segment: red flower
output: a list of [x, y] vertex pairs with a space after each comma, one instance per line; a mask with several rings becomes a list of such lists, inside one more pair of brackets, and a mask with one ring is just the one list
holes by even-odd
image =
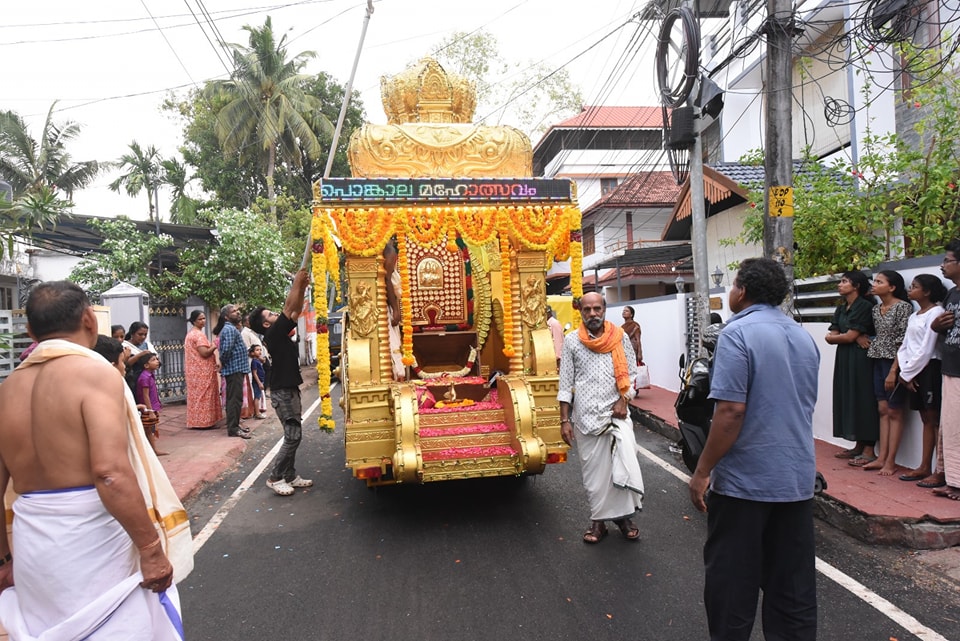
[[312, 247], [312, 252], [318, 254], [323, 253], [324, 249], [323, 241], [319, 240], [313, 242]]
[[752, 202], [749, 203], [750, 208], [756, 208], [756, 203]]
[[920, 108], [921, 107], [921, 103], [918, 101], [917, 100], [914, 104], [915, 109], [916, 108]]
[[317, 326], [317, 330], [320, 334], [324, 334], [328, 333], [329, 330], [328, 325], [324, 324]]

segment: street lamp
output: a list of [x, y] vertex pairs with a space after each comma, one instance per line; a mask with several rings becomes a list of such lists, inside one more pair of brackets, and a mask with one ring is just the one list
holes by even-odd
[[675, 284], [677, 293], [685, 293], [685, 280], [682, 275], [678, 275], [675, 280]]
[[719, 287], [721, 284], [724, 275], [722, 271], [720, 270], [719, 266], [717, 266], [711, 276], [715, 286]]

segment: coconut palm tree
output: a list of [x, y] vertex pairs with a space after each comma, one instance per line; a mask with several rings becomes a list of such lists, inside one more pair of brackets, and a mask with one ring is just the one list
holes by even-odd
[[[211, 83], [206, 90], [226, 98], [226, 103], [218, 112], [215, 127], [218, 139], [226, 156], [257, 153], [264, 166], [269, 201], [275, 201], [274, 176], [279, 152], [280, 160], [298, 168], [301, 164], [301, 152], [318, 159], [322, 151], [316, 132], [332, 132], [332, 124], [320, 111], [321, 105], [318, 99], [306, 93], [304, 87], [311, 77], [300, 73], [309, 59], [316, 57], [314, 52], [302, 52], [288, 59], [285, 35], [277, 43], [273, 32], [271, 18], [267, 17], [263, 27], [244, 26], [249, 35], [249, 46], [232, 45], [234, 70], [229, 79]], [[271, 205], [271, 215], [276, 223], [276, 207]]]
[[171, 187], [171, 221], [177, 224], [188, 225], [197, 224], [197, 210], [201, 202], [190, 197], [186, 193], [186, 186], [196, 177], [187, 175], [187, 167], [175, 158], [161, 160], [161, 182]]
[[152, 144], [144, 150], [136, 140], [129, 144], [130, 153], [123, 154], [113, 165], [118, 168], [126, 171], [121, 176], [108, 185], [110, 189], [119, 193], [122, 188], [130, 197], [136, 197], [141, 191], [146, 190], [149, 203], [149, 220], [159, 222], [158, 199], [158, 191], [162, 178], [162, 171], [159, 152]]
[[39, 140], [32, 137], [23, 118], [13, 111], [0, 111], [0, 176], [12, 186], [15, 199], [31, 191], [38, 192], [43, 187], [62, 191], [70, 201], [74, 192], [90, 184], [102, 168], [97, 161], [74, 162], [65, 145], [80, 134], [80, 126], [71, 120], [61, 124], [53, 122], [53, 115], [56, 103], [52, 103], [48, 113]]

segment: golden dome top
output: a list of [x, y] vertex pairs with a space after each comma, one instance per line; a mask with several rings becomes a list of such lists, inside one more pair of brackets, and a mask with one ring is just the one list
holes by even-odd
[[390, 77], [381, 76], [381, 94], [384, 110], [388, 118], [388, 124], [419, 123], [471, 123], [476, 106], [476, 92], [474, 83], [460, 75], [446, 72], [434, 58], [425, 57], [404, 71]]

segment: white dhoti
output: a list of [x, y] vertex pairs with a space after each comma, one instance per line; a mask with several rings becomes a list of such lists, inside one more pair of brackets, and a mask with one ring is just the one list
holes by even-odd
[[960, 488], [960, 377], [947, 376], [942, 376], [942, 400], [940, 426], [942, 461], [943, 466], [940, 470], [945, 471], [946, 482], [950, 487]]
[[599, 434], [586, 434], [582, 432], [577, 434], [577, 450], [581, 462], [583, 482], [590, 506], [592, 520], [613, 520], [631, 516], [641, 508], [644, 488], [636, 451], [636, 443], [631, 422], [626, 419], [615, 419], [609, 428]]
[[22, 495], [14, 504], [13, 538], [16, 543], [15, 586], [0, 593], [0, 621], [13, 641], [133, 640], [182, 641], [183, 634], [178, 593], [174, 585], [161, 595], [140, 587], [139, 554], [128, 534], [104, 507], [93, 487]]

